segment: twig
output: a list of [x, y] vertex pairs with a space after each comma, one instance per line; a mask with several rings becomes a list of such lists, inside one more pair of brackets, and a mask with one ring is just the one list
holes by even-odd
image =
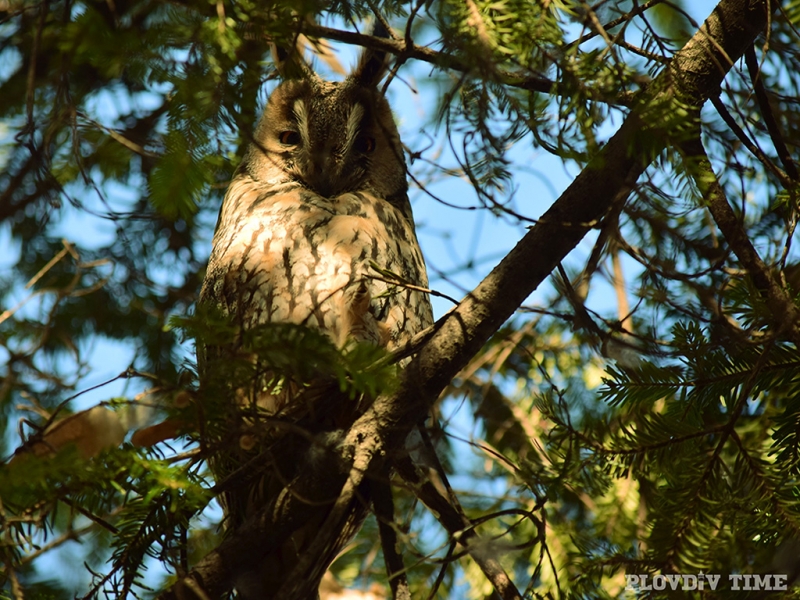
[[613, 272], [613, 277], [612, 282], [617, 297], [618, 309], [617, 308], [620, 327], [623, 332], [628, 332], [628, 323], [631, 318], [631, 310], [627, 295], [626, 284], [618, 249], [616, 248], [611, 251], [611, 257]]
[[75, 540], [92, 529], [96, 525], [92, 523], [76, 530], [70, 529], [57, 538], [39, 548], [33, 552], [22, 557], [18, 563], [20, 566], [29, 563], [41, 555], [55, 548], [68, 541]]
[[500, 563], [488, 553], [484, 551], [484, 545], [474, 528], [473, 524], [466, 516], [454, 497], [446, 498], [430, 480], [423, 480], [419, 475], [411, 459], [406, 456], [395, 460], [395, 465], [400, 476], [411, 485], [416, 495], [432, 512], [452, 537], [462, 545], [490, 582], [501, 599], [506, 600], [523, 600], [521, 595]]
[[37, 60], [38, 60], [39, 47], [49, 7], [49, 3], [46, 1], [40, 5], [40, 14], [29, 58], [30, 62], [27, 75], [26, 96], [27, 126], [32, 134], [35, 126], [34, 121], [35, 81]]
[[78, 112], [77, 115], [84, 120], [99, 129], [107, 133], [111, 138], [119, 143], [126, 148], [141, 156], [152, 158], [158, 158], [159, 154], [146, 150], [145, 148], [129, 139], [120, 133], [112, 129], [101, 124], [82, 112]]
[[792, 180], [787, 173], [774, 164], [747, 135], [733, 118], [719, 97], [712, 97], [711, 102], [725, 123], [748, 150], [771, 172], [777, 177], [784, 188], [791, 189], [793, 184]]
[[93, 523], [98, 525], [115, 535], [119, 535], [119, 530], [114, 526], [104, 519], [92, 513], [88, 510], [76, 504], [67, 498], [63, 497], [58, 499], [68, 506], [69, 506], [93, 522]]
[[792, 158], [785, 143], [768, 98], [767, 93], [760, 75], [760, 69], [754, 48], [751, 44], [745, 52], [745, 61], [754, 89], [756, 98], [765, 124], [778, 156], [788, 176], [797, 181], [800, 176], [795, 163]]
[[68, 253], [75, 259], [78, 260], [77, 254], [71, 244], [66, 239], [62, 239], [63, 249], [58, 253], [31, 278], [26, 285], [24, 289], [29, 289]]
[[325, 519], [317, 535], [304, 552], [276, 595], [276, 600], [292, 600], [296, 598], [303, 598], [317, 590], [307, 589], [310, 582], [316, 583], [322, 575], [314, 576], [321, 566], [323, 571], [339, 549], [335, 545], [342, 541], [342, 532], [358, 509], [354, 505], [360, 501], [366, 510], [368, 502], [362, 495], [364, 481], [370, 466], [381, 445], [374, 437], [368, 441], [364, 439], [364, 434], [357, 431], [354, 436], [352, 429], [347, 441], [356, 442], [363, 439], [363, 444], [357, 445], [345, 443], [345, 447], [355, 447], [355, 456], [347, 478], [341, 491]]
[[383, 473], [385, 479], [373, 480], [371, 486], [373, 505], [378, 524], [385, 565], [394, 600], [411, 600], [410, 590], [405, 567], [402, 556], [398, 550], [398, 538], [394, 520], [394, 506], [388, 470]]
[[442, 565], [432, 586], [429, 594], [426, 600], [434, 600], [437, 592], [444, 580], [448, 566], [452, 561], [457, 543], [455, 540], [451, 540], [448, 550], [445, 556], [442, 560]]
[[389, 284], [399, 286], [411, 290], [425, 293], [435, 297], [439, 297], [447, 300], [456, 305], [460, 302], [454, 298], [436, 290], [413, 284], [402, 280], [373, 275], [365, 275], [370, 279], [384, 282]]
[[[602, 26], [602, 30], [606, 31], [628, 21], [644, 12], [650, 8], [665, 1], [666, 0], [650, 0], [637, 7], [625, 14], [609, 22]], [[598, 35], [601, 35], [599, 31], [595, 30], [565, 45], [564, 49], [565, 51], [574, 46], [582, 44], [592, 39]]]
[[205, 592], [198, 583], [193, 580], [189, 578], [184, 578], [182, 581], [184, 585], [188, 588], [201, 600], [210, 600], [209, 596]]

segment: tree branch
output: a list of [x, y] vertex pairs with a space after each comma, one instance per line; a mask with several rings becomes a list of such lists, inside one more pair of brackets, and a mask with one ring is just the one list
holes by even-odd
[[410, 458], [404, 457], [394, 462], [401, 477], [412, 486], [416, 495], [431, 511], [448, 532], [452, 539], [464, 547], [490, 582], [501, 600], [522, 600], [522, 596], [496, 557], [492, 555], [490, 547], [483, 542], [475, 530], [474, 525], [464, 513], [459, 504], [455, 504], [439, 491], [431, 481], [427, 481], [418, 475], [415, 467]]
[[749, 150], [752, 155], [764, 165], [766, 169], [775, 175], [785, 189], [792, 189], [792, 181], [788, 174], [779, 167], [768, 157], [764, 153], [747, 135], [732, 116], [719, 97], [712, 97], [711, 100], [713, 105], [724, 122], [740, 142]]
[[756, 98], [768, 132], [779, 159], [789, 177], [796, 182], [800, 177], [797, 168], [785, 143], [780, 129], [770, 104], [768, 96], [761, 77], [760, 68], [753, 46], [749, 46], [745, 53], [745, 60], [751, 80], [753, 84]]
[[[539, 221], [493, 271], [453, 310], [440, 320], [434, 333], [403, 372], [400, 384], [393, 393], [379, 397], [349, 430], [344, 447], [355, 451], [348, 462], [368, 473], [378, 473], [387, 454], [402, 448], [407, 435], [449, 382], [589, 231], [601, 222], [629, 177], [637, 178], [670, 141], [696, 128], [700, 108], [718, 89], [727, 72], [764, 28], [777, 3], [769, 0], [722, 0], [700, 29], [645, 91], [637, 96], [632, 111], [618, 131]], [[320, 507], [298, 502], [290, 496], [279, 511], [267, 506], [199, 563], [187, 577], [200, 584], [211, 597], [231, 587], [232, 566], [260, 559], [277, 539], [321, 511], [330, 511], [330, 505]], [[342, 488], [347, 477], [335, 468], [332, 474], [330, 461], [322, 461], [303, 471], [298, 483], [315, 493], [303, 496], [328, 498]], [[183, 579], [159, 597], [177, 599], [181, 585], [186, 599], [191, 597]], [[307, 32], [322, 35], [321, 27]], [[351, 483], [359, 477], [350, 472]]]
[[[335, 40], [344, 43], [386, 52], [397, 56], [403, 60], [414, 59], [434, 65], [444, 69], [449, 69], [461, 72], [470, 72], [475, 70], [473, 65], [468, 64], [456, 56], [413, 44], [407, 45], [405, 41], [384, 38], [348, 31], [341, 30], [311, 23], [304, 23], [302, 28], [305, 35]], [[544, 77], [535, 75], [524, 75], [500, 69], [495, 71], [503, 84], [523, 89], [551, 94], [556, 83]]]
[[[380, 398], [363, 418], [373, 413], [376, 420], [403, 423], [393, 435], [402, 436], [412, 427], [408, 421], [425, 410], [463, 366], [514, 312], [556, 266], [580, 241], [590, 229], [602, 221], [619, 191], [625, 188], [627, 178], [636, 179], [666, 145], [694, 127], [701, 107], [718, 88], [726, 73], [767, 23], [767, 1], [723, 0], [700, 29], [635, 103], [633, 110], [618, 131], [539, 221], [501, 262], [458, 306], [441, 320], [436, 331], [407, 367], [400, 389], [390, 397]], [[389, 446], [399, 447], [394, 436]]]
[[711, 215], [734, 253], [749, 274], [771, 312], [775, 329], [779, 334], [785, 332], [796, 345], [800, 346], [800, 311], [759, 255], [748, 236], [739, 218], [735, 214], [728, 201], [725, 192], [716, 175], [700, 138], [697, 137], [682, 144], [682, 149], [687, 155], [694, 178], [706, 202]]
[[397, 533], [394, 520], [394, 505], [390, 480], [390, 474], [387, 468], [381, 479], [372, 481], [372, 495], [374, 511], [377, 519], [382, 549], [393, 600], [411, 600], [408, 579], [402, 556], [399, 551]]

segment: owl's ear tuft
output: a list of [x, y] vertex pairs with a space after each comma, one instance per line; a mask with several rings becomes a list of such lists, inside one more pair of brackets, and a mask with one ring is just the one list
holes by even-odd
[[[351, 77], [360, 84], [366, 86], [376, 86], [386, 73], [388, 64], [388, 56], [386, 52], [373, 49], [365, 48], [362, 53], [357, 67]], [[389, 32], [380, 21], [376, 21], [372, 34], [373, 36], [386, 39], [390, 38]]]
[[283, 45], [275, 43], [270, 43], [270, 48], [273, 61], [279, 74], [283, 80], [301, 79], [314, 79], [317, 77], [310, 68], [303, 57], [302, 46], [298, 35], [292, 45]]

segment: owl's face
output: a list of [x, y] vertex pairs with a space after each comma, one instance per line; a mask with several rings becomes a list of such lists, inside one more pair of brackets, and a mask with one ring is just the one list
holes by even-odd
[[254, 141], [243, 166], [254, 179], [274, 184], [294, 181], [324, 197], [334, 197], [345, 192], [366, 191], [391, 202], [393, 198], [405, 198], [407, 187], [405, 167], [400, 140], [388, 103], [377, 88], [377, 81], [366, 81], [357, 72], [340, 83], [327, 82], [313, 76], [283, 82], [272, 94], [257, 128]]

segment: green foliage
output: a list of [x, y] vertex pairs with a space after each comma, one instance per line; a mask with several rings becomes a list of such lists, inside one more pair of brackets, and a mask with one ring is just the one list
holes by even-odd
[[[432, 65], [402, 54], [392, 93], [408, 82], [422, 94], [424, 144], [405, 137], [419, 187], [461, 178], [474, 186], [474, 206], [443, 187], [440, 198], [482, 215], [468, 225], [456, 219], [442, 237], [473, 229], [471, 245], [495, 247], [480, 229], [493, 218], [521, 229], [540, 219], [539, 191], [520, 178], [531, 171], [549, 188], [559, 186], [552, 172], [585, 167], [634, 105], [698, 26], [685, 16], [697, 2], [601, 2], [504, 0], [231, 2], [132, 0], [36, 3], [0, 1], [0, 237], [5, 245], [0, 279], [0, 416], [5, 457], [21, 446], [20, 425], [32, 422], [30, 444], [45, 437], [51, 419], [78, 412], [88, 382], [107, 378], [107, 369], [89, 358], [97, 340], [113, 340], [131, 351], [132, 365], [117, 378], [130, 384], [110, 406], [131, 431], [153, 424], [156, 416], [180, 421], [179, 437], [142, 449], [128, 442], [90, 458], [69, 445], [53, 455], [20, 454], [0, 467], [0, 597], [58, 598], [144, 595], [195, 564], [222, 539], [206, 461], [219, 460], [236, 432], [230, 428], [231, 390], [294, 386], [312, 396], [320, 380], [323, 399], [339, 397], [352, 405], [392, 389], [399, 369], [385, 352], [361, 344], [339, 347], [321, 333], [287, 323], [258, 327], [241, 336], [224, 315], [193, 310], [221, 197], [246, 146], [275, 71], [267, 43], [291, 44], [308, 20], [351, 32], [377, 9]], [[786, 1], [754, 48], [759, 80], [743, 66], [725, 80], [717, 104], [691, 116], [679, 97], [646, 107], [642, 136], [666, 128], [674, 144], [655, 160], [563, 265], [566, 281], [545, 287], [485, 345], [433, 409], [431, 436], [461, 504], [480, 534], [483, 554], [495, 557], [529, 598], [629, 598], [625, 574], [766, 573], [797, 575], [800, 540], [800, 354], [789, 323], [781, 322], [767, 293], [797, 304], [799, 261], [793, 241], [797, 219], [800, 142], [800, 2]], [[393, 474], [395, 524], [415, 597], [483, 598], [492, 590], [477, 564], [418, 499], [414, 488]], [[350, 586], [387, 584], [376, 522], [372, 517], [332, 570]], [[769, 287], [722, 233], [703, 191], [718, 178], [728, 206], [771, 279]], [[447, 271], [433, 244], [426, 252], [434, 290], [453, 280], [467, 291], [485, 272], [472, 250]], [[716, 178], [679, 147], [699, 129]], [[218, 349], [204, 356], [206, 380], [199, 382], [188, 341]], [[555, 157], [557, 170], [534, 161], [540, 155]], [[71, 569], [60, 549], [88, 567]], [[790, 579], [786, 597], [797, 597], [798, 581]]]
[[[276, 376], [300, 383], [318, 379], [329, 379], [336, 382], [340, 390], [352, 398], [362, 394], [373, 397], [388, 390], [396, 377], [396, 369], [385, 350], [366, 343], [350, 343], [340, 350], [328, 335], [306, 326], [289, 323], [269, 323], [253, 327], [242, 334], [234, 317], [222, 314], [213, 308], [202, 306], [192, 317], [172, 317], [170, 325], [179, 328], [199, 345], [214, 348], [232, 348], [234, 353], [221, 352], [222, 367], [227, 371], [220, 376], [229, 386], [236, 387], [240, 382], [230, 376], [230, 370], [238, 357], [245, 371], [259, 370], [269, 372]], [[213, 354], [205, 359], [210, 362], [219, 359]], [[244, 382], [253, 376], [246, 375]]]
[[[205, 481], [190, 469], [171, 466], [160, 460], [128, 460], [124, 464], [132, 485], [121, 488], [128, 498], [119, 512], [111, 560], [115, 568], [121, 571], [111, 579], [111, 589], [124, 592], [137, 583], [141, 585], [142, 567], [146, 556], [159, 560], [174, 569], [179, 568], [181, 557], [186, 551], [184, 546], [186, 532], [190, 527], [190, 519], [204, 508], [210, 499]], [[101, 584], [109, 586], [105, 577], [96, 584], [99, 592]]]
[[174, 567], [179, 563], [181, 552], [177, 547], [193, 516], [199, 514], [209, 501], [207, 482], [197, 474], [195, 463], [171, 464], [162, 460], [158, 454], [126, 447], [106, 453], [89, 463], [70, 446], [51, 457], [39, 457], [24, 453], [0, 472], [4, 513], [3, 524], [8, 536], [5, 550], [23, 558], [22, 549], [43, 545], [37, 530], [59, 530], [67, 524], [69, 531], [80, 531], [86, 527], [86, 519], [80, 515], [93, 515], [94, 521], [113, 534], [110, 558], [111, 570], [93, 584], [94, 592], [104, 589], [129, 590], [135, 582], [140, 585], [145, 556], [157, 558]]

